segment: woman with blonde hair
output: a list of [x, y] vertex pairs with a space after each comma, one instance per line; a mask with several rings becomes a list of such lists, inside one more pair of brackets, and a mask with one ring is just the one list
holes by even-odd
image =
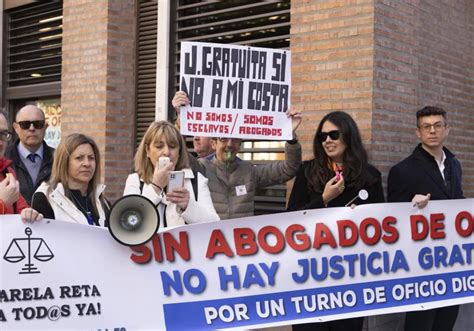
[[[184, 140], [178, 130], [170, 123], [166, 121], [152, 122], [140, 143], [134, 160], [135, 172], [128, 177], [123, 195], [139, 194], [147, 198], [155, 204], [160, 216], [160, 226], [164, 227], [220, 220], [214, 208], [207, 183], [207, 179], [199, 173], [193, 173], [188, 164], [188, 154]], [[184, 186], [167, 191], [169, 176], [172, 171], [184, 171]], [[162, 157], [169, 158], [169, 163], [160, 168], [158, 160]]]
[[104, 196], [105, 185], [100, 184], [100, 157], [97, 145], [92, 138], [82, 134], [71, 134], [62, 140], [55, 152], [50, 182], [43, 182], [33, 195], [32, 206], [47, 218], [84, 224], [100, 226], [106, 226], [110, 207]]

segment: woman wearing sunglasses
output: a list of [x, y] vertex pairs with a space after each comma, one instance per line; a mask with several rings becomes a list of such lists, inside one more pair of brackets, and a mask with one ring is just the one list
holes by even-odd
[[[356, 197], [361, 189], [365, 189], [369, 194], [367, 200], [356, 199], [352, 202], [356, 204], [378, 203], [385, 202], [384, 197], [380, 172], [367, 162], [367, 153], [363, 145], [357, 125], [350, 115], [344, 112], [338, 111], [330, 113], [323, 117], [317, 129], [313, 142], [313, 149], [314, 159], [304, 162], [298, 171], [290, 197], [287, 210], [291, 211], [331, 207], [344, 207]], [[363, 318], [353, 318], [322, 323], [293, 325], [293, 330], [299, 331], [304, 330], [329, 330], [333, 331], [346, 330], [362, 330], [363, 324]]]

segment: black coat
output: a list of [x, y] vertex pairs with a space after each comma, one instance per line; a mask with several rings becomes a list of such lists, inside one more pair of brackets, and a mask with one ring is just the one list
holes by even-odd
[[[324, 208], [325, 207], [322, 197], [324, 187], [321, 187], [318, 191], [308, 187], [308, 181], [305, 174], [306, 167], [309, 167], [311, 161], [305, 161], [299, 169], [297, 173], [292, 191], [289, 200], [287, 210], [290, 211], [311, 209]], [[357, 198], [353, 203], [357, 205], [364, 204], [385, 202], [380, 172], [374, 167], [369, 165], [367, 170], [374, 179], [372, 184], [361, 187], [355, 187], [347, 183], [344, 191], [337, 197], [328, 203], [328, 207], [343, 207], [359, 194], [359, 190], [364, 189], [369, 193], [368, 199], [364, 201]]]
[[388, 178], [388, 202], [410, 202], [416, 194], [431, 194], [431, 200], [458, 199], [464, 198], [462, 188], [462, 172], [460, 163], [448, 149], [443, 148], [446, 156], [445, 163], [445, 175], [446, 183], [442, 176], [435, 158], [425, 150], [419, 144], [410, 156], [391, 168]]
[[49, 180], [51, 173], [54, 153], [55, 149], [49, 146], [43, 140], [43, 154], [42, 163], [37, 178], [36, 183], [33, 183], [28, 171], [28, 170], [21, 160], [17, 147], [20, 141], [16, 141], [15, 143], [10, 145], [5, 152], [5, 156], [14, 162], [11, 166], [15, 171], [20, 185], [20, 191], [23, 196], [30, 206], [31, 204], [31, 199], [33, 194], [43, 181]]

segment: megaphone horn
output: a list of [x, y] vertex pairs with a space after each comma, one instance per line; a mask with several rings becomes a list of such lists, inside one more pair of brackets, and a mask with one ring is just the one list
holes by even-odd
[[148, 199], [140, 195], [128, 195], [117, 200], [111, 208], [109, 219], [109, 231], [114, 239], [123, 245], [132, 246], [143, 244], [150, 240], [157, 231], [159, 227], [159, 214], [155, 205]]

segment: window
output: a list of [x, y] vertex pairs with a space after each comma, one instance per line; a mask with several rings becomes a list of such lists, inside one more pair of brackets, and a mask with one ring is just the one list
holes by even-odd
[[[48, 2], [40, 2], [7, 11], [6, 26], [7, 24], [6, 76], [7, 98], [15, 98], [20, 97], [13, 93], [15, 88], [55, 82], [60, 82], [61, 78], [62, 21], [62, 1], [50, 1]], [[60, 90], [55, 90], [53, 94], [59, 94]]]

